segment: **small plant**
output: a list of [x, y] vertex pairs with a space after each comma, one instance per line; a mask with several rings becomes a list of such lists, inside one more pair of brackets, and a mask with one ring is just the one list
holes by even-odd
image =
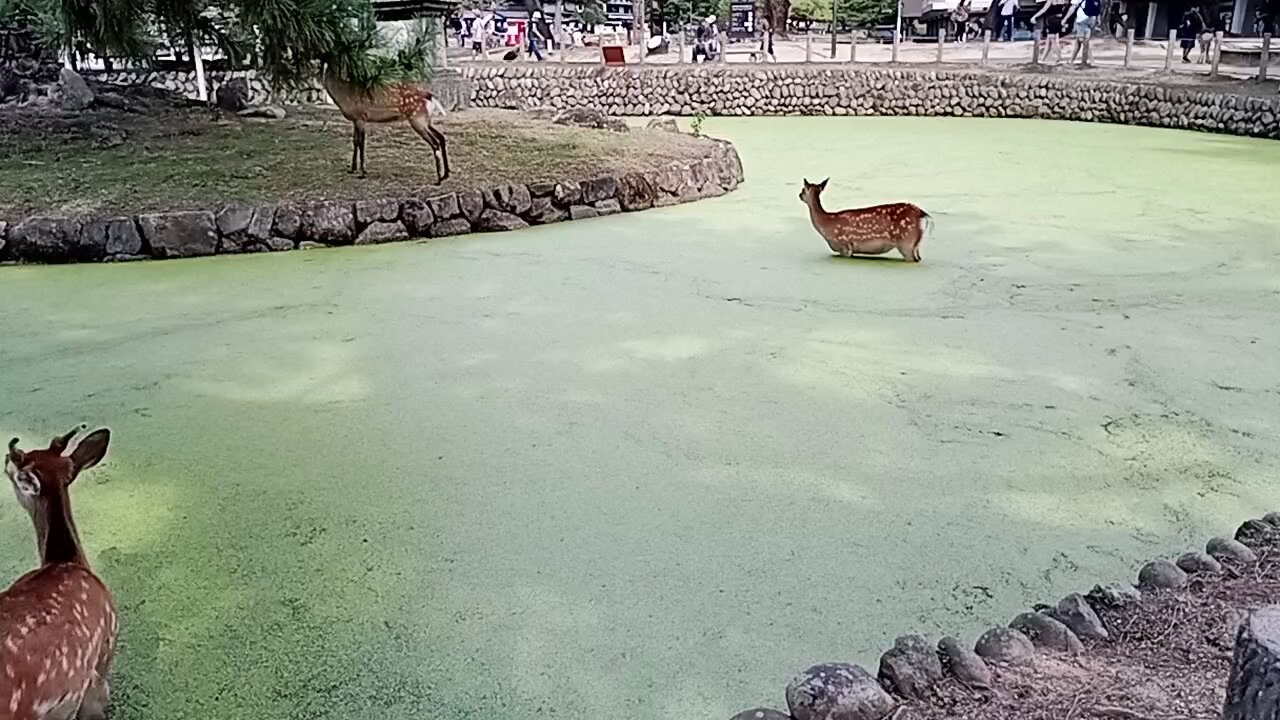
[[694, 114], [690, 124], [690, 132], [695, 137], [700, 137], [702, 124], [707, 116], [706, 112], [702, 110], [698, 110]]

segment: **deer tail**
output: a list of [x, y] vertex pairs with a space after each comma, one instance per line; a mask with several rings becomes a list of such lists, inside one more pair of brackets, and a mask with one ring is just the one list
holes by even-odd
[[442, 117], [446, 115], [447, 111], [443, 105], [433, 96], [430, 100], [430, 113], [433, 117], [438, 116]]
[[922, 232], [932, 233], [933, 227], [933, 219], [930, 214], [921, 209], [917, 208], [920, 214], [919, 220]]

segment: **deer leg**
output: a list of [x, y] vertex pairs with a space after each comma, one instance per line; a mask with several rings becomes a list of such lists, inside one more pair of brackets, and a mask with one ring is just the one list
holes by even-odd
[[359, 128], [358, 150], [359, 154], [359, 177], [363, 178], [367, 177], [365, 166], [367, 132], [366, 131], [367, 126], [363, 123], [360, 123]]
[[437, 184], [443, 183], [445, 174], [441, 169], [440, 147], [435, 132], [430, 126], [429, 116], [424, 115], [419, 115], [408, 118], [411, 127], [432, 149], [437, 175]]
[[357, 170], [357, 162], [360, 143], [360, 128], [358, 124], [353, 123], [352, 148], [351, 162], [349, 174], [355, 174]]
[[430, 131], [437, 139], [439, 143], [440, 153], [442, 158], [444, 171], [443, 176], [440, 178], [441, 182], [449, 177], [450, 170], [447, 153], [447, 142], [443, 133], [433, 127], [429, 127]]

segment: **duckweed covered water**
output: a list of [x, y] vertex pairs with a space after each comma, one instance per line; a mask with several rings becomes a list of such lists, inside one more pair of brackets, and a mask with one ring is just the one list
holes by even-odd
[[[111, 462], [83, 477], [73, 497], [89, 555], [117, 594], [125, 628], [116, 674], [118, 720], [715, 718], [760, 702], [780, 706], [787, 679], [813, 661], [850, 660], [871, 664], [898, 632], [975, 634], [1030, 604], [1127, 576], [1145, 559], [1191, 548], [1276, 504], [1280, 223], [1275, 202], [1280, 143], [1108, 126], [940, 119], [708, 119], [705, 130], [737, 142], [749, 181], [725, 199], [628, 216], [422, 244], [133, 265], [0, 268], [0, 435], [44, 439], [80, 420], [112, 426]], [[807, 223], [797, 186], [830, 175], [829, 206], [912, 200], [936, 216], [921, 265], [832, 259]], [[34, 561], [30, 528], [15, 502], [0, 504], [0, 578], [14, 578]]]

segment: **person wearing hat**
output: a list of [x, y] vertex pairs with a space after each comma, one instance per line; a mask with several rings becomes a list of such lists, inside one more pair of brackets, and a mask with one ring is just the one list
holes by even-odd
[[695, 44], [692, 60], [696, 63], [700, 55], [706, 63], [714, 59], [716, 52], [716, 17], [712, 15], [707, 17], [701, 25], [696, 29]]

